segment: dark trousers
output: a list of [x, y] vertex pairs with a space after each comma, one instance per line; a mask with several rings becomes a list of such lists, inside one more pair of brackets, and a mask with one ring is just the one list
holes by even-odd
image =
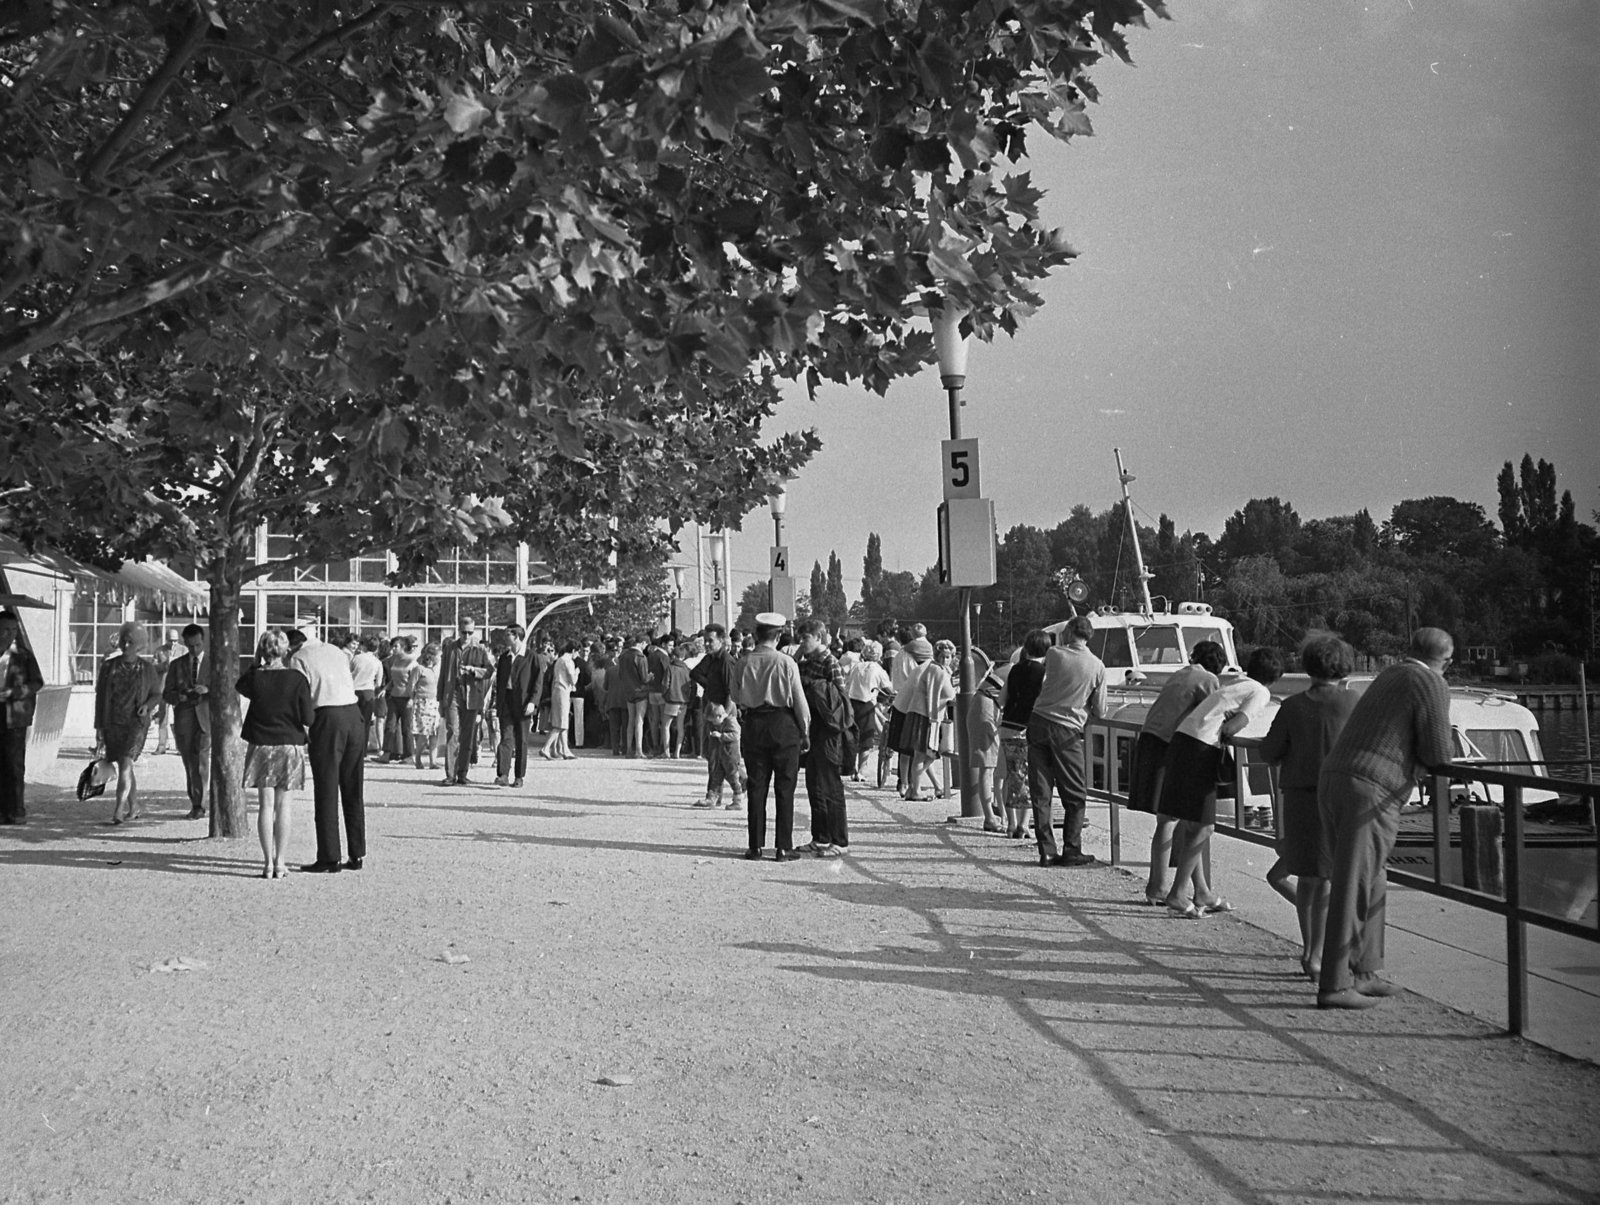
[[0, 728], [0, 820], [12, 822], [22, 820], [25, 816], [24, 796], [25, 776], [25, 759], [30, 729], [26, 727], [14, 728]]
[[339, 817], [341, 801], [350, 858], [364, 858], [366, 852], [364, 826], [364, 787], [365, 725], [358, 705], [317, 707], [309, 735], [309, 755], [314, 783], [314, 810], [318, 863], [336, 863], [340, 861]]
[[506, 714], [502, 718], [496, 756], [496, 773], [498, 778], [513, 777], [518, 780], [526, 778], [528, 727], [526, 719], [518, 719]]
[[798, 779], [801, 737], [798, 725], [791, 711], [757, 709], [748, 713], [744, 730], [743, 751], [748, 783], [748, 833], [750, 850], [759, 850], [765, 847], [767, 827], [767, 802], [769, 787], [776, 792], [776, 817], [775, 848], [780, 851], [792, 849], [794, 794]]
[[832, 845], [847, 847], [849, 843], [844, 789], [840, 766], [818, 755], [814, 750], [806, 756], [805, 783], [812, 816], [811, 826], [812, 840], [819, 845]]
[[457, 759], [454, 775], [457, 780], [466, 780], [470, 765], [477, 760], [478, 749], [481, 736], [479, 725], [481, 711], [457, 704], [457, 728], [458, 736]]
[[627, 750], [629, 712], [626, 707], [609, 709], [607, 713], [611, 746], [614, 753], [620, 755], [625, 754]]
[[1384, 968], [1387, 861], [1397, 839], [1399, 806], [1409, 795], [1409, 785], [1400, 794], [1366, 779], [1326, 773], [1319, 780], [1318, 795], [1326, 841], [1332, 852], [1332, 870], [1319, 991], [1331, 994], [1351, 987], [1355, 977], [1374, 975]]
[[1051, 823], [1053, 791], [1061, 795], [1063, 810], [1061, 853], [1069, 856], [1081, 854], [1081, 838], [1086, 806], [1086, 786], [1084, 772], [1082, 731], [1036, 716], [1030, 719], [1027, 731], [1028, 775], [1036, 838], [1041, 855], [1052, 857], [1058, 855]]
[[411, 697], [390, 695], [388, 699], [388, 708], [385, 724], [385, 734], [384, 751], [392, 757], [407, 759], [412, 758], [412, 740], [410, 711]]
[[[200, 726], [195, 707], [174, 708], [171, 729], [174, 743], [180, 755], [185, 772], [186, 788], [192, 812], [203, 813], [206, 808], [206, 796], [210, 778], [210, 734]], [[208, 706], [203, 700], [198, 706]]]

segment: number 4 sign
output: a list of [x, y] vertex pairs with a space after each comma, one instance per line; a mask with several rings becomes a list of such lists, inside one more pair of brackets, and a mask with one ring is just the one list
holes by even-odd
[[772, 574], [784, 574], [788, 572], [788, 550], [786, 546], [774, 546], [771, 550], [771, 564], [770, 568]]
[[979, 470], [979, 451], [977, 439], [942, 440], [943, 474], [943, 495], [945, 499], [974, 498], [981, 497]]

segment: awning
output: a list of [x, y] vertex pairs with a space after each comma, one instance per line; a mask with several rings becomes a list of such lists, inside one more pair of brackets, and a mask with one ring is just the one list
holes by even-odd
[[201, 583], [188, 581], [159, 561], [126, 562], [115, 572], [93, 567], [45, 546], [30, 551], [16, 538], [0, 534], [0, 567], [47, 574], [76, 583], [96, 585], [118, 597], [129, 598], [149, 606], [165, 605], [192, 611], [206, 610], [209, 602], [209, 590]]

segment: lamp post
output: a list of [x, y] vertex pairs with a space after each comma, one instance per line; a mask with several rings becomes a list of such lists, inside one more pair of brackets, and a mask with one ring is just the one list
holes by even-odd
[[972, 605], [974, 620], [974, 644], [981, 649], [983, 645], [981, 630], [981, 615], [984, 603], [975, 601]]
[[729, 627], [728, 620], [728, 606], [723, 575], [723, 569], [727, 562], [727, 539], [725, 533], [715, 532], [708, 538], [708, 548], [712, 562], [712, 597], [707, 621], [721, 624], [725, 629]]
[[[971, 763], [967, 718], [975, 693], [971, 619], [971, 587], [959, 587], [960, 634], [959, 647], [960, 665], [955, 727], [962, 819], [982, 815], [976, 772]], [[934, 341], [942, 384], [947, 393], [951, 441], [961, 439], [960, 413], [970, 338], [961, 334], [960, 327], [968, 312], [966, 308], [948, 301], [933, 318]]]
[[1011, 644], [1010, 629], [1005, 626], [1005, 604], [1003, 599], [995, 599], [994, 604], [997, 616], [1001, 624], [1002, 636], [999, 643], [1003, 648]]
[[770, 561], [768, 610], [781, 612], [792, 621], [794, 608], [793, 579], [789, 572], [789, 556], [785, 540], [786, 488], [780, 483], [770, 495], [769, 502], [774, 531]]

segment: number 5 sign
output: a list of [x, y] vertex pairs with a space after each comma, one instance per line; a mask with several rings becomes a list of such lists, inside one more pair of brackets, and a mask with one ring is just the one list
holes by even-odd
[[943, 474], [943, 495], [945, 499], [972, 498], [981, 497], [979, 470], [979, 451], [977, 439], [942, 440]]

